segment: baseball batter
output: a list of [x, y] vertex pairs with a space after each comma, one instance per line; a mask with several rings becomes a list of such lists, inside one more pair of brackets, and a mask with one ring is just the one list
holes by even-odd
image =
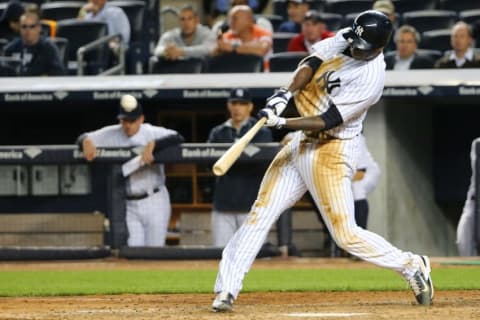
[[478, 255], [475, 236], [475, 179], [476, 169], [475, 171], [476, 158], [475, 145], [480, 142], [480, 138], [475, 138], [472, 143], [470, 156], [472, 172], [471, 178], [466, 200], [463, 209], [457, 228], [457, 240], [456, 240], [459, 253], [462, 256], [474, 256]]
[[84, 134], [79, 138], [85, 159], [91, 161], [96, 157], [96, 147], [132, 147], [143, 146], [141, 160], [145, 165], [131, 174], [127, 181], [126, 222], [129, 235], [127, 242], [129, 246], [164, 246], [171, 213], [171, 208], [169, 194], [165, 184], [164, 164], [154, 164], [153, 151], [183, 142], [183, 137], [175, 131], [145, 123], [142, 107], [132, 95], [124, 95], [121, 100], [118, 117], [120, 124], [107, 126], [98, 130]]
[[[332, 236], [338, 245], [351, 254], [380, 266], [395, 270], [406, 279], [413, 290], [417, 302], [423, 305], [429, 305], [433, 298], [433, 287], [430, 275], [429, 258], [400, 250], [378, 235], [357, 226], [354, 217], [354, 200], [352, 190], [352, 180], [358, 160], [359, 148], [359, 137], [368, 108], [379, 100], [382, 94], [385, 78], [385, 65], [382, 50], [392, 33], [392, 24], [385, 15], [377, 11], [364, 11], [356, 17], [351, 27], [338, 32], [336, 36], [314, 44], [315, 53], [305, 59], [296, 70], [290, 83], [267, 100], [266, 108], [262, 109], [259, 115], [267, 118], [266, 126], [284, 127], [298, 131], [292, 140], [278, 153], [265, 174], [256, 201], [252, 207], [248, 218], [224, 249], [214, 289], [216, 296], [212, 305], [213, 311], [230, 311], [242, 287], [242, 283], [267, 235], [270, 228], [281, 212], [295, 204], [307, 190], [310, 192]], [[294, 92], [296, 107], [302, 117], [285, 119], [280, 116]]]

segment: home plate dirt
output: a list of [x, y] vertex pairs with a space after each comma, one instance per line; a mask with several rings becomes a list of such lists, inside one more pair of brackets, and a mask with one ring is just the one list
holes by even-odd
[[[66, 297], [0, 298], [0, 319], [44, 320], [69, 319], [115, 320], [124, 319], [132, 320], [149, 319], [189, 319], [193, 320], [204, 319], [348, 319], [371, 320], [375, 319], [404, 320], [425, 319], [423, 320], [480, 319], [480, 290], [456, 291], [436, 291], [433, 306], [425, 307], [417, 305], [412, 293], [407, 288], [403, 291], [385, 292], [278, 292], [243, 293], [235, 303], [233, 313], [212, 313], [210, 307], [214, 294], [146, 294], [75, 296]], [[61, 270], [86, 269], [125, 269], [180, 268], [183, 264], [187, 268], [197, 268], [202, 269], [215, 267], [218, 261], [208, 262], [152, 262], [110, 261], [67, 263], [58, 262], [46, 263], [0, 263], [0, 270], [27, 269], [43, 270], [57, 268]], [[289, 266], [297, 268], [314, 268], [319, 265], [327, 267], [348, 267], [350, 263], [343, 261], [282, 261], [255, 262], [254, 267], [261, 268], [276, 265], [280, 267]], [[367, 268], [372, 266], [365, 264]]]

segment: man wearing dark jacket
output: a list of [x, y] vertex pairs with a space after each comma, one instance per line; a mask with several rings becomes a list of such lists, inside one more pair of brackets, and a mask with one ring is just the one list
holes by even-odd
[[391, 53], [385, 54], [386, 70], [397, 70], [420, 69], [426, 69], [433, 68], [434, 60], [428, 56], [419, 54], [417, 51], [417, 47], [420, 40], [420, 35], [413, 26], [408, 25], [404, 25], [399, 28], [395, 34], [395, 42], [397, 50]]
[[451, 41], [452, 51], [446, 51], [443, 57], [436, 61], [435, 66], [437, 68], [480, 68], [480, 52], [473, 50], [473, 34], [471, 26], [462, 21], [458, 21], [453, 27], [451, 33]]
[[20, 17], [20, 33], [21, 37], [14, 40], [5, 46], [5, 56], [9, 56], [18, 61], [16, 66], [11, 65], [15, 70], [16, 75], [21, 76], [42, 76], [46, 75], [51, 76], [65, 75], [65, 70], [63, 64], [59, 56], [58, 50], [55, 45], [45, 38], [41, 37], [41, 31], [40, 20], [37, 13], [31, 12], [27, 12]]
[[[228, 241], [235, 232], [242, 224], [246, 218], [251, 207], [256, 198], [257, 194], [266, 166], [248, 165], [237, 163], [223, 176], [217, 178], [214, 192], [212, 218], [211, 222], [212, 226], [212, 235], [213, 245], [219, 247], [224, 247]], [[238, 88], [232, 90], [227, 103], [227, 107], [231, 117], [225, 122], [213, 128], [210, 132], [208, 142], [213, 143], [232, 143], [244, 135], [249, 129], [255, 125], [257, 119], [251, 117], [253, 106], [250, 93], [247, 89]], [[258, 143], [271, 142], [273, 137], [269, 128], [263, 127], [252, 140], [253, 143]]]

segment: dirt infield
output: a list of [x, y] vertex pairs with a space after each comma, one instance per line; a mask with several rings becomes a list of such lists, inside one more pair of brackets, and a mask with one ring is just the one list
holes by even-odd
[[[39, 320], [76, 319], [114, 320], [123, 319], [135, 320], [144, 319], [318, 319], [391, 319], [395, 320], [432, 319], [480, 319], [480, 290], [462, 291], [437, 291], [433, 306], [427, 308], [416, 305], [412, 294], [407, 290], [396, 292], [324, 292], [290, 293], [271, 292], [267, 293], [242, 293], [235, 305], [235, 311], [227, 314], [216, 314], [209, 311], [213, 294], [136, 295], [125, 295], [66, 297], [14, 298], [0, 298], [0, 319], [34, 319]], [[133, 261], [106, 260], [108, 261], [12, 263], [0, 263], [0, 270], [58, 270], [119, 269], [168, 269], [189, 268], [207, 269], [216, 268], [217, 261], [180, 262], [176, 261]], [[339, 259], [297, 259], [293, 260], [272, 260], [255, 262], [254, 268], [311, 268], [336, 267], [347, 268], [372, 267], [371, 265]]]

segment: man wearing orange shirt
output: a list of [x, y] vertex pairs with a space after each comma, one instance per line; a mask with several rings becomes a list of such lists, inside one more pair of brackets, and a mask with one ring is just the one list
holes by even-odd
[[233, 7], [229, 13], [229, 21], [230, 29], [218, 37], [217, 43], [212, 53], [216, 55], [228, 53], [247, 54], [262, 56], [267, 60], [272, 48], [272, 34], [268, 31], [255, 24], [253, 13], [250, 7], [245, 5], [240, 5]]
[[302, 32], [296, 36], [291, 39], [288, 45], [287, 51], [294, 52], [307, 52], [312, 53], [312, 45], [317, 42], [326, 38], [334, 36], [334, 33], [328, 30], [325, 23], [319, 14], [316, 10], [309, 10], [306, 14], [302, 23]]

